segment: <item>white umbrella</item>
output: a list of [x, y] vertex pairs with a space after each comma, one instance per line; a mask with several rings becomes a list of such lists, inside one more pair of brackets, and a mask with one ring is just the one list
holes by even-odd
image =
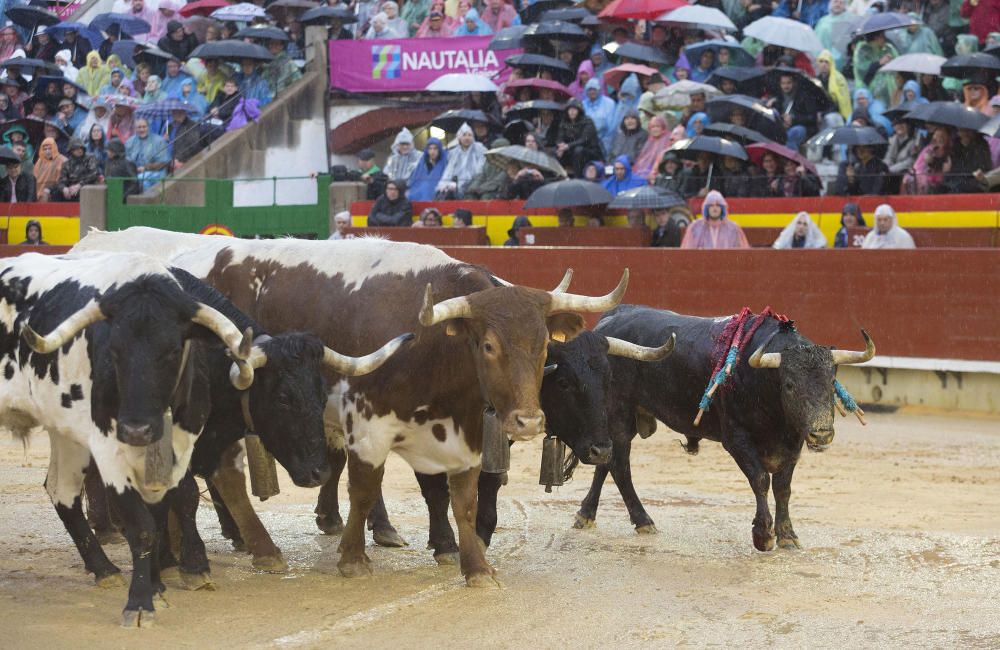
[[735, 31], [736, 26], [725, 14], [717, 9], [696, 5], [688, 5], [665, 13], [658, 17], [654, 22], [662, 22], [687, 26], [694, 29], [709, 30], [725, 29]]
[[690, 94], [704, 93], [707, 99], [723, 94], [718, 88], [710, 85], [689, 80], [683, 80], [665, 87], [655, 94], [655, 102], [657, 107], [680, 108], [690, 105]]
[[218, 9], [211, 14], [211, 17], [221, 21], [249, 22], [256, 17], [267, 17], [266, 11], [261, 7], [248, 2], [243, 2]]
[[426, 87], [426, 90], [436, 92], [494, 92], [498, 90], [498, 86], [488, 78], [482, 75], [471, 73], [449, 73], [437, 78]]
[[767, 16], [752, 23], [743, 30], [744, 35], [753, 37], [767, 44], [784, 47], [817, 55], [824, 47], [812, 28], [806, 24], [790, 19]]
[[881, 72], [902, 72], [918, 74], [926, 74], [940, 76], [941, 72], [941, 65], [948, 60], [944, 57], [926, 53], [911, 53], [896, 58], [892, 60], [880, 69]]

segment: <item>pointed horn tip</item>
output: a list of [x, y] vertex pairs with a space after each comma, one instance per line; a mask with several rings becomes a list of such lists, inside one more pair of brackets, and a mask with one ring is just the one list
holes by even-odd
[[419, 323], [427, 328], [433, 324], [433, 313], [434, 309], [433, 292], [433, 288], [431, 282], [426, 285], [423, 304], [419, 316]]

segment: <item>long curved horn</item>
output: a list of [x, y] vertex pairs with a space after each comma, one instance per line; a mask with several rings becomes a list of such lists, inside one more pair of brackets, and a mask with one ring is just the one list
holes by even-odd
[[567, 268], [563, 277], [559, 284], [550, 292], [553, 294], [565, 293], [569, 288], [574, 272], [572, 268]]
[[467, 298], [462, 296], [445, 300], [437, 304], [433, 303], [433, 291], [432, 286], [429, 282], [426, 287], [423, 305], [419, 317], [419, 321], [424, 327], [429, 327], [447, 320], [458, 318], [466, 318], [471, 316], [471, 306]]
[[324, 363], [331, 367], [339, 373], [348, 376], [357, 376], [367, 374], [377, 369], [381, 366], [407, 342], [415, 338], [414, 333], [406, 333], [393, 339], [376, 351], [368, 355], [360, 357], [354, 357], [341, 354], [328, 347], [324, 347]]
[[[254, 378], [254, 371], [266, 365], [268, 359], [266, 353], [261, 345], [272, 338], [268, 335], [262, 335], [253, 340], [253, 345], [249, 355], [245, 361], [241, 359], [235, 359], [230, 369], [230, 381], [237, 390], [246, 390], [252, 385]], [[248, 327], [248, 334], [251, 332]]]
[[91, 324], [106, 319], [96, 300], [92, 300], [83, 307], [68, 317], [54, 329], [51, 333], [44, 337], [35, 332], [27, 323], [22, 327], [21, 335], [25, 342], [37, 353], [45, 354], [57, 350], [79, 332]]
[[199, 303], [199, 306], [191, 321], [207, 328], [216, 334], [227, 346], [234, 358], [245, 360], [249, 357], [252, 347], [253, 337], [251, 327], [242, 333], [230, 320], [217, 310], [203, 303]]
[[874, 342], [866, 331], [862, 328], [861, 332], [866, 342], [866, 348], [864, 352], [843, 350], [832, 350], [834, 364], [839, 365], [854, 364], [858, 364], [866, 362], [870, 360], [875, 356], [876, 350]]
[[658, 347], [649, 347], [643, 346], [616, 338], [606, 336], [609, 346], [608, 354], [646, 362], [653, 362], [661, 360], [672, 353], [676, 340], [676, 333], [672, 333], [670, 338], [662, 345]]
[[558, 293], [550, 292], [551, 298], [549, 313], [570, 311], [589, 312], [604, 312], [618, 305], [621, 301], [627, 288], [630, 270], [626, 268], [617, 287], [610, 293], [600, 297], [592, 297], [566, 293]]

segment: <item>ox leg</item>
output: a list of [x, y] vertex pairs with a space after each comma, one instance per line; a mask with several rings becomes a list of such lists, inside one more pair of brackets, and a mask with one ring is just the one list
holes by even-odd
[[357, 577], [371, 574], [370, 560], [365, 552], [365, 537], [364, 533], [365, 521], [378, 497], [384, 472], [384, 464], [375, 467], [362, 461], [353, 453], [348, 454], [348, 488], [350, 503], [348, 518], [339, 547], [341, 556], [338, 562], [338, 568], [344, 577]]
[[231, 541], [234, 550], [243, 552], [247, 551], [246, 543], [243, 539], [238, 526], [217, 488], [210, 481], [206, 481], [213, 505], [220, 523], [221, 530], [223, 537]]
[[499, 586], [494, 568], [490, 566], [485, 557], [485, 548], [476, 533], [477, 497], [480, 468], [475, 467], [465, 472], [448, 475], [453, 513], [458, 527], [459, 543], [460, 567], [469, 587], [486, 587]]
[[154, 588], [154, 578], [159, 582], [158, 569], [155, 559], [157, 552], [157, 521], [140, 496], [133, 488], [126, 487], [123, 492], [118, 492], [116, 487], [109, 486], [108, 495], [122, 516], [125, 537], [131, 550], [133, 562], [133, 570], [127, 602], [122, 615], [122, 627], [152, 627], [155, 617], [155, 611], [153, 603], [154, 594], [158, 593]]
[[631, 521], [639, 534], [653, 534], [657, 533], [654, 522], [645, 509], [635, 490], [631, 474], [630, 459], [631, 439], [622, 441], [615, 440], [610, 464], [610, 472], [627, 508]]
[[101, 544], [117, 543], [123, 541], [113, 515], [110, 510], [105, 488], [96, 464], [92, 458], [86, 471], [84, 483], [84, 493], [86, 497], [86, 509], [88, 523], [94, 531], [96, 537]]
[[419, 473], [415, 473], [423, 497], [428, 508], [429, 520], [429, 539], [427, 547], [434, 550], [434, 557], [438, 564], [447, 565], [457, 564], [459, 559], [458, 554], [459, 548], [453, 531], [448, 518], [448, 510], [450, 498], [447, 474], [428, 475]]
[[347, 454], [346, 449], [328, 447], [328, 459], [332, 472], [327, 482], [321, 487], [315, 511], [316, 516], [316, 524], [323, 533], [329, 535], [334, 535], [342, 533], [344, 529], [344, 523], [339, 512], [338, 488], [341, 476], [347, 462]]
[[380, 546], [397, 548], [409, 545], [399, 534], [389, 521], [388, 515], [381, 490], [379, 490], [378, 498], [367, 518], [367, 526], [369, 530], [373, 531], [373, 539], [376, 544]]
[[593, 528], [596, 524], [596, 516], [602, 489], [611, 468], [608, 463], [595, 466], [594, 474], [591, 487], [587, 494], [581, 503], [581, 507], [575, 517], [573, 527], [577, 529]]
[[[85, 472], [89, 471], [90, 451], [86, 448], [50, 432], [50, 462], [44, 486], [60, 519], [76, 545], [87, 571], [94, 574], [97, 585], [104, 588], [123, 586], [124, 582], [120, 571], [107, 557], [89, 525], [83, 512], [81, 494]], [[100, 485], [102, 494], [105, 488]]]
[[503, 474], [480, 472], [478, 483], [479, 488], [476, 527], [477, 534], [487, 548], [490, 546], [492, 537], [496, 529], [498, 520], [497, 509], [498, 492], [502, 485]]
[[724, 438], [723, 443], [724, 448], [730, 453], [747, 478], [756, 499], [756, 513], [753, 522], [752, 534], [754, 546], [760, 551], [764, 552], [773, 550], [775, 542], [773, 531], [773, 521], [767, 500], [770, 486], [770, 477], [764, 468], [756, 452], [749, 443], [747, 434], [740, 432], [732, 438]]
[[242, 449], [236, 445], [226, 451], [219, 467], [208, 481], [215, 487], [239, 528], [241, 535], [253, 557], [252, 564], [255, 568], [272, 573], [285, 573], [288, 568], [279, 548], [276, 546], [254, 510], [247, 494], [244, 474], [236, 465], [229, 454], [242, 453]]
[[780, 548], [791, 549], [801, 548], [798, 538], [793, 529], [790, 518], [788, 505], [791, 494], [791, 482], [796, 463], [792, 462], [785, 466], [778, 472], [772, 475], [772, 487], [775, 498], [775, 530], [777, 538], [777, 544]]
[[[215, 586], [211, 579], [208, 559], [204, 543], [197, 528], [196, 517], [199, 501], [199, 491], [193, 476], [189, 471], [173, 491], [171, 506], [172, 511], [176, 517], [181, 533], [180, 560], [179, 569], [182, 582], [188, 590], [214, 590]], [[163, 537], [168, 537], [165, 533]]]

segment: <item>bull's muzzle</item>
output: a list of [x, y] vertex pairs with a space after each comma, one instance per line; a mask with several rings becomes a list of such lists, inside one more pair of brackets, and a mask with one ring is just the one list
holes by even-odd
[[607, 464], [610, 461], [612, 452], [612, 446], [609, 441], [608, 443], [599, 443], [590, 445], [587, 455], [580, 460], [586, 464], [599, 465]]
[[516, 441], [527, 441], [545, 433], [545, 418], [544, 413], [540, 410], [516, 410], [511, 412], [507, 419], [508, 425], [508, 435], [511, 440]]
[[806, 439], [807, 446], [811, 451], [820, 452], [824, 451], [831, 445], [835, 435], [834, 431], [830, 430], [828, 431], [818, 431], [807, 434]]
[[313, 488], [325, 485], [333, 473], [328, 463], [321, 467], [315, 467], [307, 471], [298, 471], [293, 474], [290, 472], [290, 476], [296, 486], [306, 488]]
[[121, 442], [133, 446], [146, 446], [155, 442], [158, 437], [156, 429], [151, 423], [119, 423], [117, 429], [117, 439]]

